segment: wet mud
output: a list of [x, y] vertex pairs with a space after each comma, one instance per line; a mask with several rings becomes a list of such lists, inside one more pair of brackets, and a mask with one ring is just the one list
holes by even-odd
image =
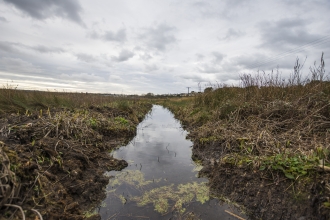
[[[248, 215], [250, 219], [296, 219], [303, 220], [312, 219], [323, 220], [330, 219], [330, 210], [323, 205], [329, 200], [330, 190], [327, 186], [330, 178], [329, 173], [319, 169], [319, 172], [311, 174], [307, 177], [298, 178], [294, 180], [288, 179], [282, 172], [278, 171], [263, 172], [258, 169], [253, 169], [247, 164], [243, 163], [239, 165], [230, 163], [221, 163], [218, 159], [222, 157], [223, 151], [219, 143], [211, 143], [205, 146], [197, 143], [193, 145], [193, 158], [196, 160], [201, 160], [204, 166], [199, 175], [209, 178], [210, 191], [215, 195], [227, 202], [235, 204], [239, 207]], [[194, 133], [189, 137], [193, 139]]]

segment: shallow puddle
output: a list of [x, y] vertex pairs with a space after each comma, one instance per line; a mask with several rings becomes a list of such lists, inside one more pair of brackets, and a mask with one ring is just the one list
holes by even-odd
[[210, 198], [209, 192], [207, 184], [207, 179], [197, 177], [198, 171], [201, 167], [191, 159], [191, 150], [192, 142], [186, 139], [187, 132], [182, 129], [180, 122], [176, 120], [171, 112], [161, 106], [154, 105], [151, 113], [144, 121], [139, 124], [136, 137], [126, 146], [120, 148], [113, 154], [117, 158], [126, 160], [129, 164], [127, 168], [118, 172], [113, 171], [106, 174], [112, 176], [107, 187], [107, 197], [97, 210], [101, 216], [103, 220], [114, 219], [238, 219], [227, 213], [229, 212], [237, 214], [239, 213], [231, 207], [220, 202], [216, 199]]

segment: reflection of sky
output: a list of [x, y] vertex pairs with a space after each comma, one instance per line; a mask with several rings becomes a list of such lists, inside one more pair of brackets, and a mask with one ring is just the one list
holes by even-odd
[[[129, 200], [133, 196], [141, 196], [145, 191], [164, 186], [183, 184], [191, 182], [204, 182], [208, 180], [196, 177], [197, 171], [193, 171], [195, 165], [191, 158], [191, 150], [192, 142], [185, 139], [187, 132], [182, 129], [180, 123], [174, 118], [172, 113], [160, 106], [154, 106], [152, 110], [152, 114], [141, 123], [139, 124], [136, 137], [126, 146], [124, 146], [113, 153], [116, 158], [123, 159], [129, 163], [128, 167], [120, 172], [125, 172], [125, 170], [142, 170], [146, 181], [161, 179], [161, 182], [154, 181], [150, 184], [141, 188], [137, 189], [125, 183], [117, 187], [115, 193], [109, 193], [104, 202], [107, 206], [98, 208], [102, 219], [108, 219], [112, 216], [110, 219], [141, 219], [135, 216], [140, 216], [151, 219], [167, 219], [172, 218], [171, 212], [162, 216], [154, 211], [153, 205], [148, 205], [144, 207], [138, 207], [135, 202]], [[230, 219], [230, 216], [223, 211], [229, 207], [218, 205], [218, 201], [214, 199], [207, 202], [203, 205], [197, 202], [193, 203], [186, 207], [188, 211], [192, 211], [197, 214], [203, 219]], [[124, 196], [127, 202], [123, 205], [119, 200], [119, 196]], [[119, 172], [113, 171], [108, 174], [115, 176]], [[112, 190], [110, 184], [106, 190]]]
[[116, 158], [121, 158], [127, 161], [133, 161], [130, 165], [128, 169], [141, 169], [145, 174], [146, 179], [151, 178], [166, 178], [169, 182], [177, 183], [188, 182], [195, 178], [196, 173], [191, 172], [193, 168], [192, 164], [194, 164], [191, 158], [191, 150], [192, 142], [185, 138], [187, 133], [181, 128], [181, 124], [174, 118], [172, 113], [160, 106], [154, 106], [152, 110], [152, 114], [139, 125], [136, 137], [126, 146], [119, 149], [115, 154]]

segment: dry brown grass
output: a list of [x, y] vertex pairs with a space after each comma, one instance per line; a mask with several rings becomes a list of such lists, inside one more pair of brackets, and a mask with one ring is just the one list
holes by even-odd
[[[68, 219], [83, 219], [82, 211], [86, 211], [98, 199], [102, 196], [102, 186], [106, 185], [107, 179], [101, 175], [107, 170], [118, 169], [122, 167], [120, 162], [111, 157], [108, 151], [135, 135], [137, 125], [145, 116], [151, 108], [151, 104], [135, 99], [111, 97], [96, 94], [60, 93], [33, 91], [22, 91], [7, 87], [0, 91], [0, 208], [0, 219], [36, 219], [35, 216], [43, 216], [47, 218], [60, 219], [64, 216]], [[86, 192], [89, 196], [76, 195], [72, 187], [82, 192]], [[99, 179], [89, 186], [92, 178]]]
[[[170, 100], [165, 103], [183, 123], [189, 125], [191, 130], [190, 136], [195, 140], [196, 149], [205, 157], [199, 159], [213, 160], [223, 163], [231, 163], [237, 165], [250, 165], [253, 169], [280, 170], [289, 178], [295, 179], [299, 176], [304, 176], [315, 170], [319, 169], [319, 160], [323, 160], [323, 164], [330, 165], [330, 139], [330, 82], [326, 80], [323, 57], [322, 55], [320, 66], [310, 68], [311, 74], [308, 78], [302, 79], [301, 68], [298, 59], [291, 77], [287, 80], [282, 79], [278, 71], [273, 71], [268, 74], [260, 72], [253, 76], [249, 74], [241, 75], [241, 87], [234, 87], [218, 86], [213, 91], [198, 95], [190, 101]], [[222, 150], [211, 154], [206, 148], [215, 148]]]
[[110, 104], [108, 103], [119, 102], [136, 101], [137, 98], [116, 97], [105, 95], [89, 93], [78, 93], [39, 91], [19, 90], [15, 87], [10, 85], [5, 85], [0, 90], [0, 114], [10, 112], [15, 113], [19, 112], [23, 113], [27, 110], [32, 111], [43, 109], [54, 108], [85, 108], [91, 106], [102, 106]]

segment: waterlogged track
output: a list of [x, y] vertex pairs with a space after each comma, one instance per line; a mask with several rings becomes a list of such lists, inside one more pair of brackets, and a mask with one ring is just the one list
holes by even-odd
[[119, 172], [112, 171], [107, 174], [112, 176], [107, 187], [107, 196], [98, 209], [99, 213], [104, 220], [109, 219], [234, 219], [228, 212], [242, 215], [232, 208], [227, 205], [222, 204], [216, 199], [210, 198], [209, 191], [207, 184], [207, 179], [197, 177], [198, 171], [201, 167], [191, 160], [191, 150], [192, 142], [185, 139], [187, 132], [182, 129], [180, 123], [174, 119], [173, 114], [161, 106], [154, 105], [149, 117], [139, 124], [136, 137], [126, 146], [121, 148], [113, 153], [116, 158], [126, 160], [129, 164], [127, 168]]

